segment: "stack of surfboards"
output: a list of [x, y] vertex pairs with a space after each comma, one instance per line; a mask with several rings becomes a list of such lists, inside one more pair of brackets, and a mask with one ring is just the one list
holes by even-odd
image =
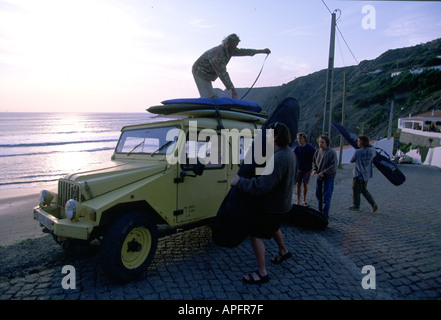
[[199, 117], [220, 117], [224, 119], [233, 119], [242, 121], [264, 123], [268, 117], [268, 114], [262, 111], [262, 109], [258, 104], [254, 102], [223, 97], [217, 98], [200, 98], [178, 99], [166, 100], [162, 102], [162, 105], [149, 107], [147, 111], [151, 113], [165, 115], [173, 115]]

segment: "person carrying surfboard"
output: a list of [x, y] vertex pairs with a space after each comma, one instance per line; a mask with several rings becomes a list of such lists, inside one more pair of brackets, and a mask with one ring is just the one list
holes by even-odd
[[251, 227], [250, 234], [251, 243], [257, 260], [257, 270], [247, 275], [243, 275], [243, 282], [250, 284], [258, 284], [270, 281], [267, 272], [265, 260], [265, 250], [264, 239], [274, 238], [278, 246], [279, 250], [278, 254], [273, 257], [271, 261], [276, 264], [279, 264], [292, 256], [285, 245], [282, 234], [280, 229], [284, 215], [292, 208], [292, 196], [294, 191], [296, 166], [296, 158], [289, 146], [291, 139], [288, 127], [280, 121], [270, 125], [270, 129], [274, 129], [274, 153], [273, 158], [269, 161], [274, 161], [273, 170], [262, 175], [248, 179], [237, 175], [229, 181], [231, 186], [235, 186], [240, 190], [246, 193], [261, 197], [262, 205], [261, 209], [256, 212], [254, 212], [250, 220]]
[[362, 194], [372, 207], [373, 208], [373, 212], [377, 212], [378, 207], [374, 199], [367, 189], [367, 184], [369, 179], [372, 178], [372, 169], [373, 161], [376, 155], [376, 151], [371, 147], [369, 143], [369, 139], [363, 135], [359, 135], [357, 142], [359, 149], [355, 150], [350, 162], [355, 164], [353, 171], [352, 192], [353, 206], [349, 207], [350, 210], [356, 211], [360, 210], [360, 195]]
[[212, 82], [219, 78], [225, 86], [227, 90], [231, 90], [233, 99], [238, 99], [238, 95], [227, 71], [226, 67], [232, 56], [253, 56], [256, 54], [270, 54], [271, 52], [268, 48], [264, 49], [245, 49], [237, 48], [240, 41], [239, 37], [235, 34], [231, 34], [222, 41], [222, 44], [211, 49], [202, 54], [193, 65], [192, 72], [201, 98], [216, 98], [217, 96], [214, 92]]

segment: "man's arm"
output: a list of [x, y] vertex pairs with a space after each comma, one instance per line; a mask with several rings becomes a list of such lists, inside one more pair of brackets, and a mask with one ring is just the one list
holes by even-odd
[[355, 150], [352, 157], [350, 161], [350, 163], [355, 163], [356, 159], [356, 156], [357, 150]]
[[236, 48], [231, 55], [234, 56], [253, 56], [256, 54], [269, 54], [271, 53], [270, 49], [266, 48], [264, 49], [246, 49]]
[[242, 191], [249, 194], [256, 195], [261, 195], [265, 194], [269, 192], [280, 182], [280, 178], [278, 174], [273, 174], [269, 175], [263, 175], [249, 179], [245, 178], [240, 178], [238, 181], [236, 186]]
[[331, 175], [331, 176], [335, 174], [337, 170], [337, 165], [338, 163], [337, 159], [336, 152], [332, 150], [331, 152], [331, 149], [329, 153], [328, 151], [326, 162], [327, 163], [326, 170], [325, 168], [322, 172], [326, 175]]

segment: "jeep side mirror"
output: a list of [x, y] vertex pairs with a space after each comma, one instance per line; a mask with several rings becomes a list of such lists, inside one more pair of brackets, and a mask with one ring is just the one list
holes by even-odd
[[197, 164], [194, 165], [192, 170], [194, 174], [194, 175], [189, 174], [184, 171], [181, 171], [180, 174], [180, 179], [177, 179], [181, 182], [183, 182], [183, 178], [186, 177], [196, 177], [202, 175], [205, 168], [205, 165], [200, 162], [198, 158]]
[[205, 168], [205, 165], [203, 164], [198, 160], [196, 165], [193, 166], [193, 171], [195, 175], [202, 175], [203, 172]]

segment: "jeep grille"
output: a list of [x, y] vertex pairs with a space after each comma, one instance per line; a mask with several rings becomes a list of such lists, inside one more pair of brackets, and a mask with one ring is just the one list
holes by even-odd
[[75, 200], [79, 202], [80, 202], [80, 186], [74, 182], [73, 182], [66, 180], [59, 180], [58, 185], [58, 203], [60, 206], [64, 206], [67, 201], [71, 199]]

